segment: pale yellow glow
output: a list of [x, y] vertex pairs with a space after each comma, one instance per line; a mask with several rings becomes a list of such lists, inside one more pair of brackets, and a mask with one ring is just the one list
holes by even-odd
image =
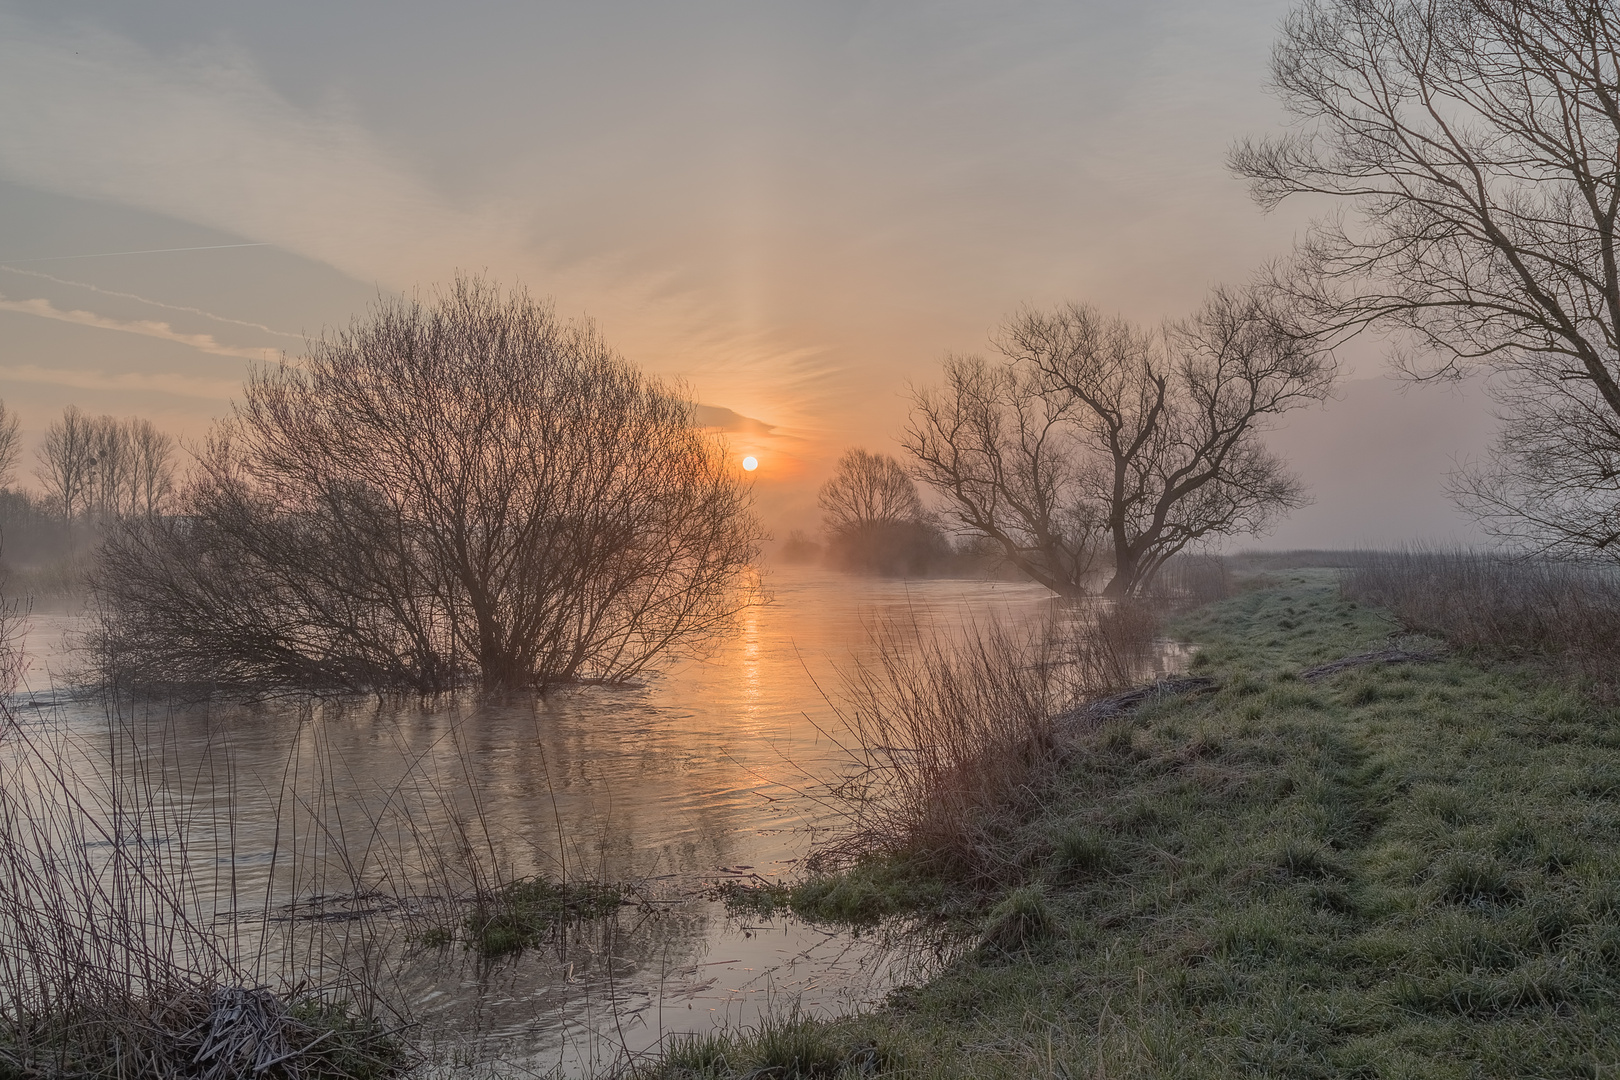
[[745, 456], [742, 462], [742, 466], [745, 471], [753, 471], [757, 469], [759, 462], [754, 456]]

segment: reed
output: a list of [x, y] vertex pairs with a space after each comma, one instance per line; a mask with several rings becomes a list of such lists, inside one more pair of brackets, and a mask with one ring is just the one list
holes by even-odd
[[328, 966], [320, 983], [276, 980], [265, 928], [276, 900], [269, 885], [258, 920], [239, 911], [228, 878], [235, 873], [229, 799], [216, 810], [175, 772], [174, 744], [157, 732], [145, 747], [124, 727], [110, 726], [102, 745], [90, 745], [41, 720], [26, 723], [0, 703], [0, 1071], [26, 1077], [198, 1076], [373, 1077], [394, 1073], [407, 1059], [406, 1047], [386, 1024], [373, 972], [357, 964]]
[[[437, 763], [401, 744], [399, 771], [392, 777], [356, 776], [323, 734], [329, 723], [350, 719], [338, 703], [309, 703], [279, 776], [247, 776], [233, 759], [228, 736], [198, 738], [196, 713], [142, 714], [110, 700], [103, 727], [12, 709], [0, 700], [0, 1078], [141, 1076], [361, 1078], [397, 1075], [419, 1060], [395, 978], [412, 945], [448, 928], [482, 956], [535, 944], [551, 884], [516, 875], [501, 856], [471, 780], [470, 755], [455, 727]], [[582, 896], [606, 912], [618, 891], [558, 886], [567, 917], [578, 919]], [[488, 948], [492, 926], [506, 932], [502, 949]], [[265, 823], [251, 836], [244, 831], [250, 819]]]
[[1139, 605], [1100, 606], [1076, 625], [1056, 617], [1024, 630], [999, 622], [971, 625], [962, 636], [949, 638], [902, 624], [887, 624], [873, 632], [871, 653], [845, 670], [836, 706], [852, 768], [833, 790], [850, 823], [842, 837], [819, 850], [817, 866], [832, 869], [872, 856], [920, 861], [930, 872], [993, 890], [1023, 875], [1018, 826], [1036, 810], [1065, 752], [1058, 718], [1078, 703], [1133, 685], [1151, 672], [1161, 618], [1155, 609]]
[[1398, 551], [1360, 553], [1341, 578], [1344, 595], [1363, 603], [1385, 607], [1396, 615], [1407, 628], [1440, 637], [1457, 647], [1549, 667], [1588, 685], [1606, 699], [1620, 697], [1620, 577], [1612, 563], [1592, 563], [1445, 548], [1415, 548]]

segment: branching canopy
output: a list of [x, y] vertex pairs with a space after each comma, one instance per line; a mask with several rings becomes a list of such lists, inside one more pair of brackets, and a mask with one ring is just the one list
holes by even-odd
[[[1320, 220], [1278, 277], [1329, 331], [1347, 335], [1370, 325], [1399, 328], [1415, 346], [1397, 359], [1416, 378], [1461, 375], [1481, 367], [1507, 375], [1497, 386], [1508, 424], [1492, 466], [1460, 477], [1464, 499], [1502, 529], [1555, 545], [1611, 547], [1620, 510], [1611, 476], [1620, 453], [1614, 430], [1620, 407], [1620, 251], [1620, 7], [1611, 0], [1307, 0], [1287, 21], [1273, 57], [1273, 83], [1297, 121], [1290, 134], [1238, 145], [1232, 162], [1265, 207], [1300, 194], [1339, 199], [1339, 212]], [[1570, 424], [1570, 440], [1546, 437]]]
[[1217, 290], [1196, 317], [1149, 332], [1075, 303], [1050, 311], [1026, 310], [1006, 324], [996, 342], [1005, 364], [974, 358], [947, 359], [945, 386], [918, 391], [905, 441], [922, 479], [945, 496], [955, 525], [999, 544], [1008, 560], [1056, 592], [1083, 592], [1088, 575], [1111, 558], [1110, 595], [1132, 595], [1143, 590], [1168, 558], [1209, 537], [1264, 530], [1278, 513], [1305, 502], [1301, 486], [1258, 440], [1266, 419], [1327, 396], [1336, 374], [1330, 356], [1292, 320], [1292, 309], [1259, 292]]

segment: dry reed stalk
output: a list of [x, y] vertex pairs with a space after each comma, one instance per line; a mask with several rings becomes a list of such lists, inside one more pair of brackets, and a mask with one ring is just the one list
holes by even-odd
[[1100, 606], [1078, 628], [1050, 618], [1031, 629], [1017, 630], [1000, 621], [970, 626], [963, 637], [950, 639], [891, 622], [872, 632], [873, 652], [846, 671], [836, 711], [849, 736], [846, 749], [856, 767], [853, 775], [832, 788], [851, 825], [843, 837], [820, 850], [821, 863], [834, 865], [871, 854], [918, 858], [965, 882], [988, 885], [1004, 882], [1021, 855], [1009, 839], [1018, 824], [1037, 803], [1063, 755], [1054, 718], [1077, 703], [1136, 683], [1154, 659], [1158, 617], [1144, 606]]
[[1586, 682], [1608, 699], [1620, 694], [1620, 572], [1612, 563], [1581, 562], [1456, 549], [1435, 548], [1360, 553], [1343, 578], [1344, 593], [1355, 600], [1388, 608], [1409, 629], [1438, 636], [1459, 647], [1481, 649], [1497, 655], [1544, 663]]
[[[463, 814], [456, 799], [467, 790], [468, 757], [453, 728], [448, 762], [429, 763], [425, 752], [403, 759], [401, 776], [387, 787], [345, 765], [312, 717], [301, 724], [281, 777], [256, 794], [238, 775], [227, 744], [186, 742], [173, 713], [144, 724], [110, 704], [105, 729], [92, 735], [43, 715], [22, 720], [0, 700], [0, 1068], [25, 1076], [191, 1075], [204, 1077], [384, 1075], [406, 1059], [386, 987], [398, 940], [419, 937], [421, 928], [454, 924], [465, 903], [499, 889], [511, 876], [498, 870], [488, 821], [478, 800]], [[270, 800], [275, 827], [270, 868], [260, 884], [239, 879], [238, 815], [255, 796]]]

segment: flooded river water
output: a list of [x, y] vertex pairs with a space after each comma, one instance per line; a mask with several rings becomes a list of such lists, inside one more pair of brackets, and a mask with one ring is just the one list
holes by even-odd
[[[817, 839], [840, 827], [839, 807], [821, 796], [821, 784], [850, 764], [837, 742], [837, 670], [872, 648], [871, 633], [888, 621], [943, 635], [992, 619], [1024, 623], [1052, 612], [1055, 601], [1039, 586], [981, 581], [884, 581], [785, 567], [765, 579], [771, 602], [753, 609], [701, 659], [682, 661], [633, 688], [594, 688], [490, 702], [471, 696], [430, 706], [367, 701], [119, 710], [113, 726], [136, 745], [135, 759], [185, 806], [186, 851], [217, 914], [268, 956], [262, 926], [320, 927], [295, 948], [286, 929], [265, 977], [296, 978], [360, 943], [387, 996], [449, 1072], [499, 1061], [503, 1069], [581, 1075], [606, 1069], [676, 1033], [747, 1026], [769, 1011], [830, 1015], [878, 1003], [894, 983], [920, 977], [914, 952], [785, 919], [734, 918], [701, 891], [715, 882], [789, 877]], [[412, 922], [378, 897], [426, 897], [480, 875], [534, 874], [637, 883], [640, 900], [603, 924], [581, 925], [550, 946], [487, 962], [458, 945], [424, 947]], [[117, 753], [96, 756], [110, 725], [106, 705], [57, 699], [50, 674], [68, 661], [61, 642], [75, 620], [39, 614], [29, 635], [31, 665], [14, 706], [26, 732], [80, 746], [90, 767], [136, 768]]]

